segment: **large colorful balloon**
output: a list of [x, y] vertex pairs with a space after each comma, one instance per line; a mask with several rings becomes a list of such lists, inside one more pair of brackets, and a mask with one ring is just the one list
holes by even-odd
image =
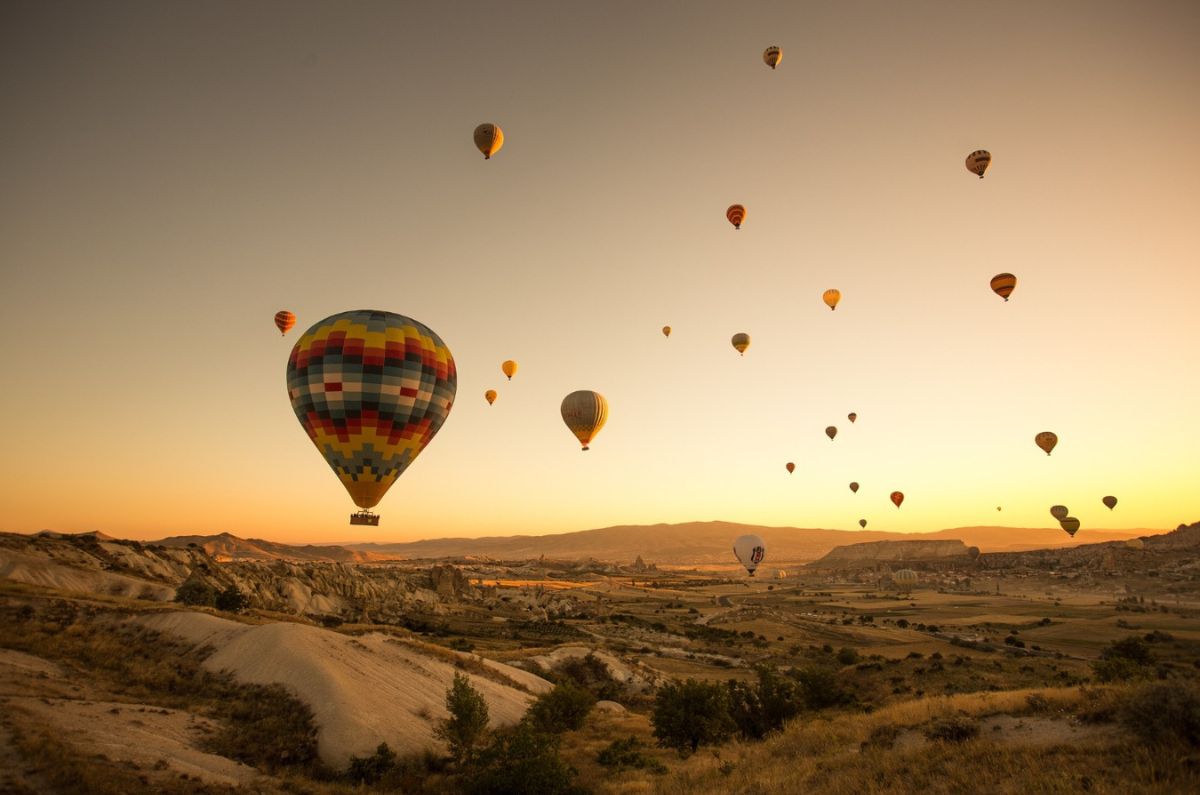
[[836, 309], [836, 307], [840, 300], [841, 295], [839, 290], [835, 289], [828, 289], [823, 293], [822, 300], [832, 311]]
[[858, 482], [851, 482], [849, 485], [850, 490], [856, 494], [860, 487]]
[[770, 46], [763, 52], [763, 60], [773, 71], [782, 59], [782, 52], [780, 47], [776, 46]]
[[590, 390], [578, 390], [567, 395], [563, 400], [560, 408], [562, 419], [572, 433], [579, 439], [583, 451], [589, 450], [589, 444], [604, 426], [608, 416], [608, 405], [606, 399], [598, 393]]
[[866, 519], [861, 519], [860, 518], [859, 523], [861, 529], [862, 527], [864, 530], [868, 523]]
[[501, 369], [503, 374], [511, 381], [512, 378], [518, 370], [518, 363], [512, 360], [507, 360], [502, 363]]
[[390, 312], [358, 309], [333, 315], [308, 328], [292, 349], [286, 368], [288, 394], [297, 419], [363, 513], [357, 523], [377, 524], [379, 518], [368, 513], [440, 430], [453, 405], [457, 383], [456, 366], [450, 350], [435, 332], [415, 320]]
[[1060, 521], [1061, 528], [1068, 533], [1072, 538], [1080, 528], [1080, 522], [1076, 517], [1067, 516]]
[[899, 491], [895, 491], [891, 493], [890, 498], [894, 505], [899, 509], [901, 505], [905, 498], [903, 493]]
[[473, 135], [475, 145], [487, 160], [501, 149], [504, 143], [504, 134], [498, 125], [487, 123], [478, 125]]
[[968, 155], [965, 162], [967, 168], [971, 173], [976, 174], [981, 180], [989, 166], [992, 158], [989, 152], [985, 150], [977, 150]]
[[485, 398], [489, 405], [493, 405], [498, 395], [498, 393], [494, 390], [490, 389], [485, 392]]
[[837, 428], [834, 426], [829, 426], [825, 429], [825, 433], [831, 441], [834, 440], [838, 432]]
[[1058, 438], [1055, 433], [1047, 431], [1039, 432], [1035, 437], [1035, 444], [1049, 456], [1058, 443]]
[[738, 333], [732, 336], [731, 341], [732, 346], [742, 355], [743, 355], [750, 345], [750, 336], [746, 333]]
[[1060, 521], [1066, 517], [1069, 513], [1068, 507], [1061, 505], [1055, 505], [1050, 508], [1050, 513], [1055, 519]]
[[789, 474], [793, 473], [795, 469], [795, 464], [792, 462], [787, 462], [785, 467]]
[[750, 576], [754, 576], [755, 570], [765, 557], [765, 544], [759, 536], [749, 534], [738, 537], [734, 542], [733, 551], [738, 560], [747, 570]]
[[991, 289], [1006, 302], [1007, 302], [1017, 283], [1016, 277], [1010, 273], [1001, 273], [993, 277], [990, 282]]
[[664, 336], [669, 338], [672, 330], [670, 326], [665, 326], [661, 329]]
[[735, 204], [730, 206], [727, 210], [726, 216], [730, 223], [734, 225], [736, 229], [740, 229], [741, 224], [744, 222], [747, 212], [745, 207], [740, 204]]
[[285, 310], [281, 310], [275, 314], [274, 321], [277, 328], [281, 333], [281, 336], [285, 335], [296, 323], [296, 317], [292, 312]]
[[857, 416], [856, 412], [852, 412], [847, 415], [848, 420], [852, 423], [856, 422]]
[[1115, 508], [1115, 506], [1118, 502], [1116, 496], [1106, 496], [1102, 498], [1103, 504], [1111, 510]]

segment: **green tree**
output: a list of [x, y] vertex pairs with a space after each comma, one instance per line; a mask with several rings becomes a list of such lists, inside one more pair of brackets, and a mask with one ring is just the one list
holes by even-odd
[[214, 589], [198, 577], [190, 577], [176, 589], [175, 601], [186, 605], [214, 607], [216, 602], [216, 593]]
[[481, 693], [471, 686], [469, 678], [462, 673], [455, 673], [454, 681], [446, 693], [446, 707], [450, 716], [435, 729], [435, 735], [449, 744], [452, 758], [460, 763], [470, 758], [486, 732], [489, 719], [488, 707]]
[[231, 584], [220, 592], [215, 595], [215, 606], [218, 610], [237, 613], [242, 611], [248, 605], [248, 599], [236, 586]]
[[558, 683], [553, 689], [540, 696], [530, 707], [525, 718], [537, 731], [554, 734], [581, 728], [586, 717], [596, 702], [596, 698], [589, 691], [567, 680]]
[[558, 755], [558, 737], [537, 731], [529, 722], [522, 722], [512, 729], [496, 733], [491, 743], [479, 753], [466, 775], [465, 790], [470, 795], [574, 795], [583, 792], [573, 784], [575, 770]]
[[719, 683], [707, 683], [689, 679], [684, 682], [671, 682], [659, 689], [651, 719], [654, 727], [654, 734], [660, 745], [677, 749], [682, 752], [695, 752], [701, 744], [720, 743], [738, 729], [731, 716], [728, 689]]

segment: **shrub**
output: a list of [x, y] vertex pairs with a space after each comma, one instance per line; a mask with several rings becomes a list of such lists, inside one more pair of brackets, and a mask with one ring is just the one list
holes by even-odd
[[670, 682], [659, 689], [651, 718], [654, 728], [654, 734], [660, 745], [677, 749], [681, 752], [695, 752], [701, 744], [718, 743], [729, 737], [737, 728], [731, 716], [727, 688], [717, 683], [707, 683], [689, 679], [684, 682]]
[[799, 686], [805, 705], [812, 710], [819, 710], [853, 703], [854, 697], [850, 692], [842, 687], [833, 673], [823, 668], [810, 667], [791, 671], [789, 675]]
[[556, 684], [554, 688], [540, 696], [530, 707], [525, 717], [538, 732], [555, 734], [581, 728], [585, 719], [597, 700], [590, 692], [568, 680]]
[[980, 730], [978, 724], [969, 718], [961, 717], [952, 717], [932, 723], [924, 732], [926, 737], [934, 741], [939, 741], [959, 743], [978, 737]]
[[1118, 709], [1118, 718], [1125, 727], [1148, 743], [1169, 743], [1176, 742], [1195, 747], [1200, 745], [1200, 687], [1192, 683], [1171, 682], [1145, 684], [1130, 694]]
[[448, 743], [453, 758], [460, 763], [469, 758], [482, 739], [487, 727], [489, 716], [488, 707], [482, 695], [471, 685], [468, 676], [456, 672], [453, 683], [447, 691], [445, 703], [450, 716], [435, 729], [435, 735]]
[[628, 738], [615, 740], [599, 752], [597, 756], [597, 761], [601, 766], [613, 768], [618, 771], [625, 769], [646, 769], [654, 773], [664, 773], [668, 770], [662, 763], [644, 753], [640, 742], [637, 737], [632, 735]]
[[184, 604], [194, 606], [204, 606], [213, 607], [216, 603], [216, 591], [202, 580], [198, 578], [189, 578], [176, 589], [175, 601]]
[[345, 777], [354, 784], [375, 784], [395, 767], [396, 761], [396, 755], [390, 749], [386, 743], [381, 743], [372, 756], [362, 757], [352, 756]]
[[466, 773], [465, 791], [471, 795], [573, 795], [581, 791], [573, 785], [575, 771], [558, 756], [558, 740], [554, 736], [538, 732], [528, 723], [522, 722], [511, 730], [497, 733], [490, 744], [479, 753], [475, 763]]
[[232, 584], [215, 595], [214, 606], [219, 610], [229, 612], [239, 613], [248, 606], [248, 599], [236, 586]]
[[1148, 665], [1154, 662], [1149, 647], [1144, 640], [1135, 636], [1130, 636], [1122, 640], [1113, 642], [1110, 646], [1102, 651], [1101, 655], [1102, 659], [1125, 659], [1140, 665]]
[[837, 661], [844, 665], [851, 665], [857, 663], [859, 660], [859, 655], [856, 649], [844, 647], [838, 650], [836, 657]]
[[612, 674], [607, 664], [592, 652], [583, 657], [568, 658], [547, 675], [551, 681], [558, 682], [568, 680], [592, 693], [599, 700], [607, 700], [622, 701], [624, 689]]

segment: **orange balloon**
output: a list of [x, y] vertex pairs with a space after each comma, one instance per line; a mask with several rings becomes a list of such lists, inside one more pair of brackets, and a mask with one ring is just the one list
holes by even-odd
[[286, 334], [296, 323], [296, 317], [292, 312], [285, 310], [281, 310], [275, 314], [274, 323], [281, 333], [281, 336]]
[[786, 468], [789, 473], [793, 473], [795, 468], [795, 464], [793, 462], [789, 462], [786, 464]]
[[897, 508], [899, 508], [904, 500], [904, 494], [899, 491], [895, 491], [891, 493], [890, 498]]
[[736, 229], [740, 229], [740, 225], [744, 222], [747, 212], [745, 207], [739, 204], [735, 204], [730, 206], [727, 210], [726, 216], [730, 223], [734, 225]]

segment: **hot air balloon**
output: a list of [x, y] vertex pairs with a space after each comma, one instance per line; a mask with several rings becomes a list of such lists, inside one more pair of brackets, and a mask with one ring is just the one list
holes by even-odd
[[457, 383], [456, 366], [450, 350], [435, 332], [415, 320], [387, 311], [357, 310], [335, 314], [316, 323], [303, 334], [291, 351], [286, 368], [288, 394], [297, 419], [361, 510], [351, 516], [351, 524], [377, 525], [379, 517], [370, 511], [440, 430], [453, 405]]
[[1057, 444], [1058, 438], [1056, 434], [1048, 431], [1038, 433], [1035, 437], [1035, 444], [1049, 456]]
[[856, 422], [857, 416], [856, 412], [852, 412], [847, 415], [848, 420], [852, 423]]
[[285, 310], [281, 310], [275, 314], [274, 321], [277, 328], [281, 333], [281, 336], [285, 335], [295, 324], [296, 318], [292, 312]]
[[1111, 510], [1112, 510], [1118, 502], [1116, 496], [1106, 496], [1102, 498], [1103, 504]]
[[739, 204], [735, 204], [730, 206], [727, 210], [726, 216], [730, 223], [734, 225], [736, 229], [740, 229], [741, 224], [744, 222], [747, 212], [745, 207]]
[[492, 405], [496, 399], [498, 395], [497, 391], [490, 389], [485, 392], [485, 398], [490, 406]]
[[1060, 521], [1066, 517], [1069, 513], [1069, 509], [1065, 506], [1061, 505], [1055, 505], [1050, 508], [1050, 513], [1055, 519]]
[[824, 292], [822, 298], [823, 302], [833, 311], [836, 307], [840, 300], [841, 295], [839, 290], [835, 289], [829, 289]]
[[838, 431], [835, 426], [829, 426], [825, 429], [825, 433], [832, 442], [836, 436]]
[[518, 370], [518, 363], [512, 360], [507, 360], [502, 363], [501, 369], [503, 374], [511, 381], [513, 376], [515, 375]]
[[1002, 510], [1001, 506], [997, 506], [996, 509], [998, 512]]
[[770, 46], [763, 52], [763, 60], [773, 71], [782, 59], [782, 52], [780, 47], [776, 46]]
[[750, 345], [750, 336], [746, 333], [736, 333], [731, 339], [732, 346], [743, 356], [745, 351]]
[[968, 155], [965, 162], [967, 170], [977, 175], [981, 180], [991, 161], [991, 156], [989, 152], [985, 150], [977, 150]]
[[504, 135], [500, 127], [494, 124], [484, 123], [476, 127], [473, 137], [475, 145], [487, 160], [501, 149], [504, 143]]
[[743, 535], [734, 540], [733, 551], [738, 560], [747, 570], [750, 576], [754, 576], [755, 570], [765, 557], [765, 545], [762, 539], [756, 535]]
[[892, 573], [891, 578], [893, 582], [902, 590], [909, 590], [919, 582], [919, 576], [914, 570], [908, 569], [903, 569]]
[[1060, 521], [1061, 528], [1068, 533], [1072, 538], [1080, 528], [1080, 522], [1076, 517], [1067, 516]]
[[859, 524], [861, 528], [865, 529], [868, 523], [866, 519], [859, 519]]
[[604, 426], [608, 416], [608, 405], [606, 399], [598, 393], [590, 390], [578, 390], [567, 395], [563, 400], [561, 406], [561, 415], [568, 428], [580, 441], [583, 451], [589, 450], [589, 444]]
[[665, 326], [661, 329], [664, 336], [669, 338], [672, 330], [670, 326]]
[[890, 498], [894, 505], [899, 509], [901, 505], [904, 500], [904, 494], [899, 491], [895, 491], [891, 493]]
[[1001, 273], [993, 277], [990, 282], [991, 289], [1006, 302], [1007, 302], [1017, 283], [1016, 277], [1010, 273]]
[[786, 465], [786, 469], [789, 474], [793, 473], [796, 465], [792, 462], [788, 462]]
[[858, 482], [851, 482], [849, 485], [850, 490], [856, 494], [860, 487]]

